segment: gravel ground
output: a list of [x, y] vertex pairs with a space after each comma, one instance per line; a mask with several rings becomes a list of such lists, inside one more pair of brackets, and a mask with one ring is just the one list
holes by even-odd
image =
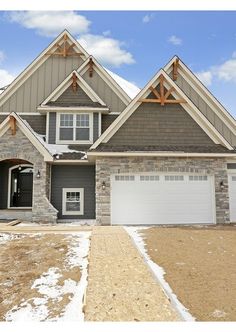
[[146, 245], [147, 251], [152, 260], [165, 270], [165, 279], [169, 284], [173, 291], [181, 302], [198, 321], [236, 321], [236, 228], [233, 224], [229, 226], [189, 227], [154, 227], [140, 231]]

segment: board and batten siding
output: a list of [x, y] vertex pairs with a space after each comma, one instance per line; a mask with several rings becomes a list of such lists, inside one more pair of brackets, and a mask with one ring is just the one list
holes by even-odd
[[[49, 122], [48, 139], [48, 143], [52, 144], [56, 144], [56, 126], [58, 125], [59, 127], [59, 123], [57, 124], [57, 116], [56, 112], [51, 112], [48, 114], [49, 118]], [[97, 140], [99, 133], [99, 118], [98, 113], [93, 113], [93, 141]], [[65, 112], [69, 113], [69, 110]]]
[[[197, 107], [202, 113], [215, 127], [222, 135], [231, 145], [236, 146], [236, 137], [231, 131], [217, 115], [212, 109], [202, 98], [179, 73], [175, 82], [187, 96]], [[172, 71], [169, 75], [172, 79], [173, 75], [173, 72]]]
[[18, 88], [12, 96], [8, 98], [5, 102], [0, 108], [0, 112], [11, 112], [13, 111], [18, 113], [21, 112], [37, 112], [37, 108], [50, 94], [72, 71], [77, 69], [83, 62], [81, 58], [77, 57], [69, 57], [65, 58], [61, 57], [51, 56]]
[[[80, 165], [52, 165], [51, 190], [51, 202], [54, 207], [59, 211], [58, 218], [61, 219], [95, 219], [95, 165], [78, 166]], [[62, 215], [62, 196], [63, 188], [84, 188], [84, 215]]]
[[111, 88], [100, 76], [94, 69], [92, 78], [89, 76], [89, 72], [88, 70], [83, 74], [83, 78], [87, 83], [97, 94], [105, 103], [110, 109], [113, 112], [121, 112], [124, 110], [126, 106], [123, 102], [116, 94]]
[[188, 146], [192, 145], [197, 146], [201, 145], [210, 146], [215, 144], [202, 129], [183, 108], [180, 104], [171, 104], [162, 106], [159, 104], [152, 104], [142, 103], [136, 110], [126, 121], [116, 133], [111, 138], [105, 145], [117, 145], [148, 146], [163, 146], [167, 145], [176, 146]]

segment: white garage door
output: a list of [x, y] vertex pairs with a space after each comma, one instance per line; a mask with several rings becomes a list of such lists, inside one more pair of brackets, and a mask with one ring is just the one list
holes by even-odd
[[204, 175], [185, 175], [173, 174], [169, 175], [161, 174], [155, 174], [143, 175], [139, 174], [129, 175], [112, 175], [111, 182], [111, 210], [112, 224], [183, 224], [206, 223], [214, 223], [214, 202], [213, 177]]
[[234, 174], [230, 174], [229, 177], [229, 194], [230, 212], [230, 221], [232, 222], [236, 222], [236, 173]]

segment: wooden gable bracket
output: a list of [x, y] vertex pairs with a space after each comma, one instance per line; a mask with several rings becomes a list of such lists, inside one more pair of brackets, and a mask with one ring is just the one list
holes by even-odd
[[89, 77], [93, 77], [93, 65], [94, 63], [91, 57], [89, 60]]
[[73, 73], [72, 76], [72, 86], [71, 84], [73, 92], [75, 93], [77, 90], [78, 85], [77, 82], [77, 77], [75, 73]]
[[168, 99], [168, 97], [176, 90], [174, 89], [176, 88], [172, 87], [165, 92], [164, 83], [165, 79], [163, 75], [161, 73], [160, 77], [160, 81], [159, 90], [158, 92], [157, 89], [152, 86], [149, 87], [149, 90], [157, 97], [154, 99], [150, 99], [148, 98], [144, 99], [140, 99], [139, 102], [146, 103], [160, 103], [162, 107], [163, 106], [166, 104], [176, 104], [185, 103], [187, 102], [183, 99]]
[[84, 54], [80, 52], [76, 52], [73, 48], [75, 45], [75, 43], [72, 43], [72, 44], [68, 46], [68, 41], [67, 43], [68, 38], [67, 34], [64, 34], [63, 39], [63, 43], [61, 46], [58, 42], [56, 45], [57, 46], [59, 50], [54, 52], [50, 52], [46, 53], [46, 55], [50, 55], [63, 56], [65, 58], [69, 56], [79, 56], [84, 55]]
[[15, 117], [11, 116], [10, 117], [9, 122], [10, 120], [10, 126], [12, 135], [15, 135], [16, 133], [16, 121]]
[[179, 59], [178, 58], [174, 61], [173, 66], [173, 80], [176, 81], [178, 77], [178, 71], [179, 63]]

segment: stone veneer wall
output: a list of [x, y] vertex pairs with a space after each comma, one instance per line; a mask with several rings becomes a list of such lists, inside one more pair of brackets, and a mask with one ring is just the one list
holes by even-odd
[[[228, 184], [227, 167], [225, 158], [188, 158], [158, 157], [111, 157], [107, 158], [99, 157], [96, 161], [96, 216], [98, 224], [107, 225], [111, 223], [110, 206], [111, 199], [110, 182], [110, 178], [111, 174], [125, 173], [154, 172], [159, 172], [196, 173], [214, 175], [215, 179], [216, 223], [229, 223], [229, 205]], [[220, 183], [222, 180], [224, 183], [224, 188], [221, 190]], [[105, 189], [102, 189], [102, 182], [104, 181], [106, 185]]]
[[[45, 162], [43, 157], [22, 132], [17, 127], [16, 135], [12, 136], [10, 129], [0, 138], [0, 162], [7, 159], [20, 159], [25, 160], [33, 164], [35, 175], [34, 173], [33, 180], [33, 192], [32, 215], [32, 221], [45, 223], [49, 222], [51, 223], [55, 223], [57, 219], [57, 210], [53, 207], [49, 201], [49, 184], [50, 166]], [[35, 176], [39, 169], [41, 175], [39, 179]]]

